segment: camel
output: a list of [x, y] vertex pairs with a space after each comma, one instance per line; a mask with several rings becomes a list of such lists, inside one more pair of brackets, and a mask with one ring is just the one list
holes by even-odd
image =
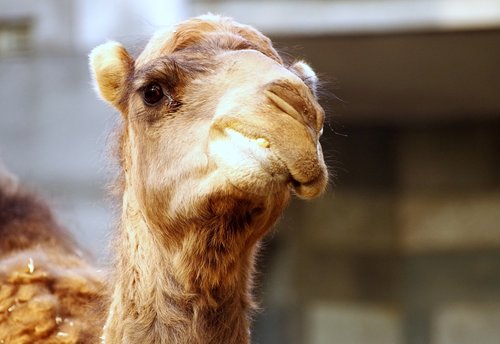
[[121, 215], [113, 242], [115, 252], [112, 272], [107, 277], [100, 275], [71, 241], [43, 203], [5, 177], [0, 193], [0, 343], [142, 343], [239, 344], [250, 343], [250, 320], [256, 306], [252, 294], [255, 257], [261, 240], [282, 214], [292, 194], [305, 199], [317, 198], [326, 188], [328, 175], [319, 141], [325, 117], [316, 95], [317, 76], [303, 60], [286, 65], [268, 38], [255, 29], [222, 16], [206, 15], [180, 23], [172, 30], [161, 31], [154, 35], [136, 59], [119, 43], [110, 41], [94, 49], [90, 55], [90, 67], [99, 97], [119, 111], [121, 119], [117, 153], [121, 172], [114, 187], [121, 197]]

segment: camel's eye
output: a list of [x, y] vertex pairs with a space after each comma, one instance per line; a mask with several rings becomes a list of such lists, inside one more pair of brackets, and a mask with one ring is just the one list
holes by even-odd
[[156, 105], [164, 96], [164, 94], [162, 88], [159, 84], [155, 83], [151, 83], [146, 86], [143, 91], [143, 98], [145, 103], [150, 106]]

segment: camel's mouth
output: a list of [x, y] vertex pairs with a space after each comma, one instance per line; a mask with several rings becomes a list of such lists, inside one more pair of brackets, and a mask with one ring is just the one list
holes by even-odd
[[225, 134], [233, 140], [235, 141], [239, 141], [243, 140], [244, 141], [248, 144], [250, 145], [254, 145], [254, 148], [259, 149], [269, 149], [270, 147], [270, 141], [262, 136], [259, 136], [253, 137], [247, 134], [243, 134], [242, 132], [229, 127], [228, 127], [224, 129]]
[[211, 156], [215, 158], [216, 163], [232, 184], [251, 193], [264, 194], [275, 192], [285, 187], [290, 187], [300, 197], [309, 199], [317, 196], [323, 192], [327, 180], [326, 169], [322, 157], [321, 148], [316, 149], [312, 153], [309, 141], [305, 148], [292, 140], [285, 145], [268, 132], [264, 134], [255, 134], [258, 130], [241, 130], [238, 125], [219, 127], [214, 125], [216, 134], [212, 136], [210, 147]]
[[[324, 191], [328, 178], [319, 139], [324, 120], [324, 113], [309, 89], [298, 77], [288, 74], [281, 74], [282, 69], [273, 70], [276, 74], [251, 87], [229, 89], [221, 98], [214, 110], [210, 127], [209, 140], [209, 154], [220, 171], [235, 186], [246, 191], [264, 195], [275, 192], [291, 189], [301, 198], [314, 198]], [[259, 63], [267, 63], [267, 60], [258, 60]], [[254, 72], [241, 76], [246, 78]], [[267, 66], [272, 70], [276, 66]]]

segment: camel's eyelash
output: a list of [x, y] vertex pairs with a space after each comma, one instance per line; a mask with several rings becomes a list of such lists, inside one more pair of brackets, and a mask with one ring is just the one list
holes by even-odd
[[135, 91], [138, 92], [144, 89], [148, 85], [153, 82], [160, 84], [165, 87], [165, 90], [169, 90], [170, 93], [180, 81], [180, 69], [177, 63], [172, 59], [163, 58], [137, 72], [133, 84]]
[[162, 86], [163, 91], [167, 94], [171, 94], [175, 88], [175, 84], [173, 84], [171, 79], [166, 75], [160, 76], [156, 72], [154, 76], [148, 76], [134, 82], [134, 91], [137, 93], [142, 93], [147, 86], [153, 83], [156, 83]]

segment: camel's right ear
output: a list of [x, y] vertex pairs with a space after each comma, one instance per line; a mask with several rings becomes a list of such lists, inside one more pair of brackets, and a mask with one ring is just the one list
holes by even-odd
[[133, 71], [134, 61], [123, 46], [119, 43], [113, 41], [109, 41], [93, 49], [89, 57], [90, 70], [93, 77], [94, 85], [98, 94], [106, 101], [120, 110], [120, 102], [127, 86], [126, 84], [129, 74]]

